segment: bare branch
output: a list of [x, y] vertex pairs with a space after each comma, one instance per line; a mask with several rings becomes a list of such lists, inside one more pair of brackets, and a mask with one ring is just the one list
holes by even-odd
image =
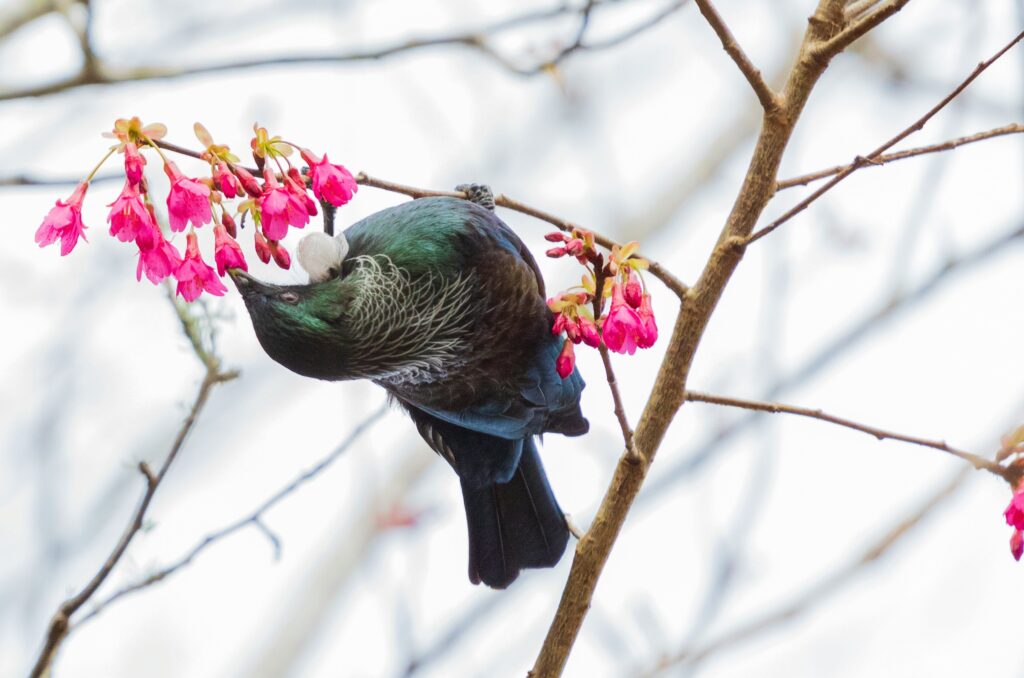
[[719, 38], [726, 53], [731, 57], [754, 91], [764, 110], [771, 115], [780, 111], [781, 105], [778, 96], [766, 82], [761, 72], [753, 64], [741, 48], [722, 18], [709, 0], [695, 0], [701, 13]]
[[[465, 194], [460, 191], [437, 191], [418, 188], [376, 178], [361, 172], [355, 176], [357, 183], [418, 198], [437, 196], [465, 198]], [[503, 194], [498, 194], [494, 199], [496, 205], [520, 212], [549, 223], [566, 232], [581, 226], [513, 199]], [[642, 253], [637, 254], [648, 260], [650, 265], [648, 270], [681, 299], [685, 297], [687, 286], [662, 266]], [[595, 232], [595, 241], [609, 250], [618, 243]]]
[[650, 19], [611, 38], [596, 44], [575, 43], [563, 49], [553, 58], [528, 66], [521, 66], [501, 53], [488, 42], [489, 37], [513, 27], [560, 15], [571, 14], [588, 15], [595, 8], [612, 4], [617, 0], [589, 0], [581, 8], [562, 5], [553, 9], [531, 12], [498, 22], [488, 27], [456, 34], [416, 38], [383, 47], [342, 52], [254, 58], [190, 67], [162, 66], [152, 65], [118, 69], [105, 65], [98, 59], [89, 59], [92, 49], [83, 49], [85, 64], [78, 73], [48, 84], [0, 92], [0, 101], [50, 95], [89, 85], [112, 85], [142, 81], [177, 79], [192, 76], [276, 66], [349, 63], [378, 60], [415, 51], [440, 47], [461, 47], [478, 52], [508, 72], [526, 77], [550, 72], [553, 67], [573, 53], [607, 48], [618, 45], [652, 27], [684, 5], [687, 0], [676, 0]]
[[923, 128], [926, 123], [962, 92], [982, 73], [1003, 55], [1024, 38], [1024, 32], [1021, 32], [990, 58], [982, 62], [952, 91], [931, 109], [902, 131], [865, 156], [857, 156], [852, 163], [837, 174], [829, 181], [774, 221], [746, 238], [743, 244], [748, 245], [770, 233], [787, 221], [804, 210], [812, 203], [854, 172], [877, 161], [883, 153], [913, 133]]
[[688, 648], [664, 658], [650, 671], [642, 675], [654, 676], [675, 665], [695, 666], [712, 655], [757, 637], [795, 619], [824, 602], [855, 581], [858, 576], [889, 553], [903, 537], [922, 525], [926, 518], [961, 489], [970, 475], [970, 469], [963, 469], [952, 477], [949, 481], [911, 513], [893, 525], [877, 540], [869, 545], [859, 556], [842, 568], [823, 577], [765, 614], [722, 633], [716, 638], [698, 647]]
[[114, 602], [127, 595], [149, 587], [164, 580], [193, 562], [197, 556], [209, 547], [229, 536], [249, 526], [255, 527], [267, 535], [275, 549], [275, 559], [279, 557], [280, 541], [262, 521], [264, 514], [307, 482], [319, 475], [343, 454], [371, 427], [386, 414], [386, 407], [382, 407], [359, 424], [349, 434], [332, 452], [312, 467], [298, 476], [263, 502], [251, 513], [229, 525], [208, 534], [184, 555], [171, 564], [136, 582], [123, 587], [97, 603], [80, 621], [75, 624], [75, 629], [92, 619]]
[[[1024, 133], [1024, 124], [1014, 123], [1005, 126], [931, 145], [881, 155], [872, 159], [865, 167], [879, 166], [896, 161], [918, 156], [952, 150], [961, 146], [1005, 135]], [[826, 169], [780, 181], [776, 184], [776, 192], [797, 186], [804, 186], [815, 181], [839, 174], [845, 171], [851, 171], [853, 163]]]
[[[212, 390], [216, 385], [235, 378], [238, 372], [220, 372], [220, 361], [208, 355], [204, 363], [207, 370], [188, 414], [182, 424], [159, 471], [154, 474], [147, 465], [140, 465], [140, 471], [146, 479], [146, 489], [123, 534], [103, 564], [81, 591], [62, 603], [50, 621], [44, 643], [30, 674], [30, 678], [39, 678], [47, 672], [57, 651], [69, 632], [72, 617], [96, 592], [122, 558], [135, 535], [141, 530], [145, 516], [154, 495], [178, 454], [203, 409]], [[198, 338], [198, 330], [193, 326], [186, 325], [183, 318], [183, 325], [191, 341], [194, 332]]]
[[854, 7], [852, 12], [847, 10], [844, 17], [855, 20], [833, 37], [815, 48], [823, 58], [830, 58], [843, 50], [855, 41], [901, 10], [911, 0], [889, 0], [886, 4], [869, 14], [865, 14], [876, 2], [871, 2], [859, 8]]
[[633, 431], [628, 421], [611, 362], [608, 347], [601, 343], [599, 350], [605, 370], [607, 381], [614, 402], [614, 413], [619, 424], [623, 437], [625, 448], [634, 461], [639, 461], [639, 455], [633, 443]]
[[771, 413], [786, 413], [816, 419], [871, 435], [879, 440], [891, 439], [943, 451], [970, 463], [975, 469], [987, 471], [1011, 482], [1007, 469], [984, 457], [952, 447], [943, 441], [937, 441], [891, 432], [826, 413], [821, 410], [769, 402], [749, 400], [715, 395], [693, 391], [686, 391], [685, 400]]

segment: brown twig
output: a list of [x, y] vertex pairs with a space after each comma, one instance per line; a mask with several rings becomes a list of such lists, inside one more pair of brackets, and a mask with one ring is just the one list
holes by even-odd
[[117, 600], [125, 596], [151, 586], [166, 579], [193, 562], [200, 553], [221, 540], [249, 526], [257, 527], [266, 534], [274, 546], [276, 555], [280, 550], [280, 543], [262, 521], [264, 515], [301, 486], [320, 474], [331, 465], [355, 443], [358, 438], [383, 417], [387, 410], [383, 407], [355, 427], [343, 441], [335, 447], [333, 451], [309, 469], [299, 475], [264, 501], [248, 515], [220, 529], [206, 535], [184, 555], [165, 567], [136, 582], [123, 587], [95, 604], [85, 616], [75, 624], [75, 629], [92, 619]]
[[181, 308], [176, 303], [176, 308], [183, 327], [199, 358], [207, 369], [188, 414], [182, 423], [159, 470], [154, 473], [146, 463], [139, 464], [140, 472], [146, 480], [145, 490], [120, 539], [99, 569], [79, 592], [62, 603], [50, 621], [42, 647], [30, 674], [30, 678], [39, 678], [47, 672], [57, 652], [71, 629], [72, 616], [92, 597], [109, 576], [124, 555], [135, 535], [142, 529], [145, 516], [153, 497], [187, 439], [207, 401], [212, 389], [217, 385], [235, 378], [238, 373], [234, 371], [223, 372], [220, 368], [220, 361], [204, 348], [197, 323], [186, 322]]
[[[962, 92], [982, 73], [1003, 55], [1024, 38], [1024, 32], [1021, 32], [991, 57], [981, 63], [954, 89], [926, 113], [896, 135], [866, 155], [856, 157], [853, 162], [838, 173], [830, 180], [781, 216], [745, 239], [742, 244], [748, 245], [770, 233], [787, 221], [804, 210], [819, 198], [857, 170], [875, 163], [883, 153], [913, 133], [923, 128], [926, 123]], [[880, 13], [884, 10], [878, 10], [876, 14]]]
[[939, 450], [952, 455], [970, 463], [975, 469], [987, 471], [1009, 481], [1007, 470], [1002, 466], [984, 457], [952, 447], [943, 441], [937, 441], [891, 432], [826, 413], [819, 409], [813, 409], [777, 403], [734, 398], [693, 391], [685, 391], [685, 400], [691, 402], [699, 402], [762, 412], [791, 414], [816, 419], [871, 435], [879, 440], [890, 439]]
[[613, 399], [615, 415], [621, 430], [625, 447], [630, 458], [634, 462], [640, 462], [640, 457], [633, 442], [633, 431], [628, 421], [623, 402], [617, 383], [607, 346], [602, 342], [599, 349], [606, 375], [608, 385]]
[[781, 106], [778, 96], [767, 83], [759, 69], [757, 69], [744, 52], [722, 18], [709, 0], [695, 0], [700, 11], [721, 41], [723, 49], [732, 59], [747, 80], [765, 111], [770, 114], [775, 114], [780, 110]]
[[[969, 144], [1005, 135], [1024, 133], [1024, 124], [1012, 123], [1012, 124], [935, 144], [881, 155], [872, 159], [865, 167], [879, 166], [896, 161], [919, 156], [951, 150]], [[812, 182], [832, 176], [851, 169], [853, 163], [830, 168], [780, 181], [776, 185], [776, 192], [798, 186], [805, 186]]]

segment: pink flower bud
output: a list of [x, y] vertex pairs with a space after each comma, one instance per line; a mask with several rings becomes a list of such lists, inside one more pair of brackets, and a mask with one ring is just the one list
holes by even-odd
[[222, 212], [221, 223], [232, 238], [237, 238], [237, 226], [235, 221], [227, 211]]
[[244, 168], [236, 166], [235, 171], [240, 184], [246, 193], [253, 198], [258, 198], [263, 194], [263, 189], [255, 177]]
[[571, 318], [567, 318], [565, 324], [565, 331], [568, 339], [574, 343], [580, 343], [581, 339], [580, 329], [576, 321]]
[[552, 242], [565, 242], [569, 240], [568, 236], [563, 233], [559, 231], [549, 233], [544, 236], [545, 240]]
[[1015, 529], [1011, 537], [1010, 544], [1011, 552], [1015, 559], [1015, 560], [1019, 561], [1024, 553], [1024, 536], [1020, 529]]
[[545, 252], [546, 256], [553, 258], [559, 258], [567, 254], [567, 250], [566, 247], [558, 247], [549, 249]]
[[556, 368], [557, 372], [562, 379], [569, 377], [573, 372], [575, 364], [574, 345], [568, 338], [564, 343], [561, 351], [556, 360]]
[[573, 239], [568, 241], [565, 248], [569, 255], [580, 257], [584, 254], [584, 245], [582, 241], [575, 239]]
[[128, 181], [132, 186], [137, 186], [141, 181], [143, 174], [143, 169], [146, 163], [145, 159], [134, 142], [127, 142], [124, 147], [125, 161], [125, 170]]
[[267, 264], [271, 260], [272, 256], [271, 250], [269, 245], [263, 234], [257, 229], [254, 234], [255, 248], [258, 257], [262, 263]]
[[643, 294], [642, 286], [638, 275], [630, 269], [626, 283], [623, 290], [625, 301], [634, 309], [639, 308]]
[[593, 348], [599, 347], [601, 342], [601, 337], [595, 322], [584, 316], [580, 316], [577, 321], [582, 341], [587, 345]]
[[270, 241], [269, 246], [272, 257], [276, 264], [281, 268], [286, 270], [290, 268], [291, 260], [289, 252], [278, 242], [274, 241]]
[[76, 245], [80, 237], [86, 241], [84, 231], [86, 227], [83, 222], [81, 211], [84, 198], [88, 188], [88, 182], [80, 182], [66, 202], [58, 200], [45, 217], [35, 234], [35, 240], [41, 248], [50, 245], [59, 238], [61, 242], [61, 256], [65, 256], [71, 252]]

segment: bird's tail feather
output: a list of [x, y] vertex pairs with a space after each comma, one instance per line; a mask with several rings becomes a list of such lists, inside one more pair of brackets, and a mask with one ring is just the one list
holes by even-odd
[[533, 439], [528, 437], [524, 442], [520, 463], [508, 482], [478, 487], [462, 484], [469, 536], [469, 577], [473, 583], [483, 583], [493, 588], [505, 588], [515, 580], [522, 569], [555, 566], [565, 550], [569, 534], [564, 516], [556, 501], [548, 481]]

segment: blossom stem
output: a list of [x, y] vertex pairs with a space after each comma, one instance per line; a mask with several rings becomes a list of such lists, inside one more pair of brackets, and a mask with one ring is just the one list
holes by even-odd
[[[158, 154], [166, 165], [171, 162], [162, 151], [160, 144], [159, 144], [147, 136], [141, 136], [145, 142], [156, 150]], [[194, 157], [198, 158], [200, 154], [196, 154]]]
[[113, 154], [116, 151], [117, 147], [116, 145], [110, 148], [88, 175], [85, 180], [86, 183], [91, 182], [102, 166]]

